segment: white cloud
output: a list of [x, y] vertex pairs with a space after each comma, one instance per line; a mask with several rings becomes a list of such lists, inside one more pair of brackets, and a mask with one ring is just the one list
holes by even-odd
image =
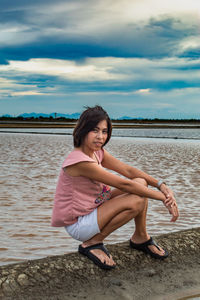
[[57, 76], [66, 79], [76, 81], [81, 81], [85, 82], [94, 81], [106, 81], [119, 79], [123, 79], [124, 75], [116, 74], [111, 70], [112, 66], [100, 65], [102, 66], [95, 65], [95, 62], [89, 59], [85, 65], [77, 65], [75, 62], [66, 60], [46, 59], [32, 59], [27, 61], [10, 61], [8, 65], [1, 65], [0, 70], [19, 73], [25, 75], [26, 73], [33, 74], [53, 76]]
[[[186, 88], [181, 88], [179, 89], [175, 88], [170, 90], [166, 90], [150, 89], [143, 89], [135, 90], [127, 92], [119, 91], [110, 91], [84, 92], [75, 92], [75, 95], [86, 96], [108, 96], [112, 95], [121, 96], [136, 96], [145, 97], [146, 100], [148, 98], [144, 96], [148, 96], [149, 99], [153, 99], [158, 98], [156, 99], [166, 98], [170, 97], [175, 99], [177, 96], [196, 95], [200, 94], [200, 88], [192, 88], [184, 87]], [[169, 104], [165, 103], [165, 104], [161, 103], [166, 106]], [[199, 98], [198, 101], [199, 103]]]
[[143, 95], [148, 94], [150, 93], [150, 89], [149, 88], [145, 89], [140, 89], [135, 92], [139, 94], [145, 94]]
[[179, 48], [180, 53], [186, 51], [195, 49], [199, 51], [200, 47], [200, 37], [198, 36], [191, 36], [189, 37], [188, 37], [184, 39], [180, 42], [180, 46]]
[[37, 85], [33, 84], [24, 84], [19, 81], [0, 77], [0, 96], [4, 98], [4, 97], [17, 96], [31, 96], [48, 95], [53, 94], [51, 93], [55, 92], [55, 88], [51, 87], [48, 87], [38, 88]]
[[17, 84], [14, 80], [11, 80], [6, 78], [0, 77], [0, 86], [1, 90], [4, 89], [8, 89], [6, 88], [12, 87], [12, 88], [18, 85]]
[[30, 91], [12, 92], [9, 94], [12, 96], [26, 96], [41, 95], [47, 95], [47, 94], [35, 91], [34, 91], [28, 90]]
[[90, 59], [89, 62], [96, 65], [98, 67], [108, 66], [110, 72], [114, 72], [114, 74], [120, 74], [124, 76], [124, 80], [144, 81], [157, 81], [155, 82], [178, 80], [184, 80], [188, 81], [199, 80], [200, 76], [200, 72], [199, 69], [192, 68], [200, 64], [200, 59], [192, 60], [194, 59], [172, 57], [172, 58], [155, 59], [135, 58], [120, 58], [108, 57], [106, 58]]
[[11, 24], [7, 24], [5, 25], [0, 25], [0, 39], [1, 43], [0, 44], [0, 48], [2, 47], [14, 45], [27, 44], [34, 41], [39, 37], [40, 33], [36, 31], [30, 31], [30, 29], [28, 25], [14, 24], [16, 25]]
[[[120, 58], [109, 57], [105, 58], [93, 58], [87, 59], [83, 64], [76, 64], [74, 61], [49, 59], [33, 59], [26, 61], [10, 61], [8, 65], [0, 65], [0, 71], [6, 72], [12, 76], [19, 75], [23, 76], [35, 74], [37, 75], [54, 76], [70, 81], [87, 83], [94, 82], [115, 82], [121, 84], [124, 82], [133, 82], [133, 83], [145, 81], [154, 82], [180, 81], [181, 80], [186, 82], [199, 81], [200, 75], [200, 70], [194, 67], [200, 64], [200, 60], [192, 60], [185, 58], [172, 58], [149, 60], [151, 59], [127, 58]], [[150, 92], [149, 87], [139, 89], [138, 93], [144, 93], [146, 94]], [[8, 85], [12, 83], [9, 81]], [[5, 86], [6, 88], [6, 83], [4, 81]]]
[[[87, 40], [91, 38], [98, 44], [99, 40], [107, 37], [111, 38], [110, 34], [114, 32], [122, 32], [127, 26], [142, 27], [152, 18], [169, 17], [175, 18], [181, 20], [186, 24], [198, 24], [198, 12], [200, 12], [200, 4], [199, 0], [170, 0], [166, 1], [154, 0], [136, 0], [132, 1], [128, 0], [99, 0], [95, 1], [91, 0], [70, 1], [50, 3], [41, 2], [40, 4], [36, 3], [34, 7], [32, 3], [31, 9], [24, 10], [25, 18], [20, 22], [19, 20], [14, 23], [6, 23], [6, 28], [1, 28], [0, 34], [1, 44], [11, 45], [14, 44], [26, 44], [27, 42], [34, 41], [41, 36], [44, 37], [60, 36], [64, 39], [69, 37]], [[127, 33], [130, 40], [131, 38], [130, 33]]]
[[[60, 4], [54, 4], [49, 6], [50, 11], [54, 12], [54, 16], [65, 17], [66, 25], [70, 24], [73, 33], [78, 33], [78, 34], [86, 32], [87, 35], [93, 32], [96, 32], [106, 27], [109, 31], [114, 26], [125, 24], [136, 23], [139, 21], [145, 22], [151, 18], [156, 18], [162, 15], [170, 15], [179, 17], [184, 19], [188, 22], [191, 22], [191, 15], [193, 16], [193, 20], [198, 18], [198, 10], [200, 13], [200, 4], [199, 0], [170, 0], [166, 1], [154, 0], [136, 0], [132, 1], [128, 0], [99, 0], [95, 1], [91, 0], [85, 0], [84, 2], [79, 0], [74, 3], [74, 1], [70, 1]], [[47, 13], [45, 5], [42, 9], [38, 7], [38, 13], [42, 11], [42, 14], [48, 19], [50, 15]], [[106, 34], [106, 32], [102, 32], [102, 34]]]
[[128, 96], [136, 94], [141, 94], [145, 95], [150, 94], [151, 90], [149, 89], [138, 89], [140, 90], [123, 91], [114, 91], [116, 90], [108, 91], [104, 91], [92, 92], [94, 91], [90, 92], [79, 92], [75, 94], [80, 95], [88, 96], [87, 95], [93, 96], [102, 95], [106, 96], [113, 95], [124, 96]]
[[[200, 88], [196, 87], [187, 87], [185, 88], [178, 88], [180, 89], [176, 88], [172, 90], [166, 91], [165, 90], [165, 94], [168, 96], [169, 95], [174, 96], [172, 95], [177, 96], [185, 96], [187, 97], [186, 95], [200, 95]], [[199, 104], [199, 98], [195, 99], [198, 101]], [[188, 103], [190, 102], [190, 100], [188, 97]]]

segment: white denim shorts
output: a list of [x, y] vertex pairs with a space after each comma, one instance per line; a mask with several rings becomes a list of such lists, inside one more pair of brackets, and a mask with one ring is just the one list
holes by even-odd
[[88, 214], [83, 216], [78, 217], [78, 221], [75, 223], [71, 225], [65, 226], [65, 228], [69, 235], [75, 239], [83, 242], [88, 240], [98, 233], [100, 233], [100, 231], [97, 220], [97, 207], [95, 210]]

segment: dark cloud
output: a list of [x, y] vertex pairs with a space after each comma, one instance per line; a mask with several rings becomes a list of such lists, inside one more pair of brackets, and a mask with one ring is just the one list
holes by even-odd
[[137, 26], [133, 24], [119, 30], [111, 36], [108, 42], [110, 47], [114, 46], [113, 49], [117, 49], [127, 56], [138, 57], [157, 58], [173, 56], [179, 56], [179, 48], [180, 42], [184, 39], [193, 35], [198, 35], [197, 29], [192, 26], [187, 26], [179, 20], [175, 19], [167, 17], [156, 19], [150, 19], [147, 25], [141, 26]]
[[[30, 1], [24, 0], [1, 0], [0, 3], [1, 11], [15, 10], [16, 11], [18, 10], [43, 4], [43, 1], [39, 0], [28, 0]], [[55, 3], [55, 0], [45, 0], [45, 5], [49, 6], [48, 5], [48, 4]], [[59, 3], [65, 2], [63, 1], [56, 0], [57, 3], [61, 2]]]
[[[88, 32], [82, 31], [82, 26], [89, 15], [86, 15], [90, 9], [90, 1], [85, 1], [85, 6], [79, 1], [72, 14], [67, 9], [63, 12], [55, 13], [51, 10], [49, 12], [52, 16], [48, 16], [48, 5], [55, 4], [55, 0], [47, 0], [43, 2], [40, 0], [19, 0], [15, 1], [11, 0], [1, 0], [0, 7], [0, 25], [13, 26], [19, 26], [19, 31], [15, 34], [16, 42], [11, 34], [13, 40], [0, 43], [1, 54], [0, 55], [0, 62], [4, 63], [8, 60], [18, 59], [25, 60], [32, 58], [49, 58], [72, 59], [78, 60], [88, 57], [103, 57], [107, 56], [120, 57], [162, 58], [182, 54], [179, 50], [179, 45], [182, 40], [192, 35], [198, 35], [197, 28], [185, 24], [177, 18], [173, 18], [169, 16], [164, 16], [156, 18], [152, 18], [146, 23], [126, 23], [112, 24], [100, 32], [98, 28], [96, 33], [89, 27]], [[198, 55], [196, 51], [185, 51], [184, 56], [189, 55], [195, 57]], [[56, 4], [65, 3], [75, 3], [71, 1], [57, 1]], [[47, 14], [44, 14], [44, 6], [46, 6]], [[79, 11], [78, 7], [84, 9]], [[43, 10], [38, 9], [42, 6]]]
[[165, 18], [160, 19], [151, 18], [148, 25], [146, 27], [150, 29], [150, 30], [154, 32], [159, 36], [175, 39], [173, 38], [179, 38], [188, 35], [188, 28], [186, 32], [182, 29], [186, 29], [184, 25], [180, 20], [172, 18], [166, 16]]
[[[198, 48], [194, 49], [188, 49], [184, 51], [180, 54], [180, 57], [188, 57], [192, 59], [199, 59], [200, 57], [200, 49]], [[200, 66], [197, 67], [200, 69]]]
[[9, 10], [7, 11], [1, 11], [0, 14], [0, 22], [1, 24], [16, 23], [24, 23], [26, 18], [25, 19], [26, 13], [24, 10], [13, 10], [9, 11]]
[[[27, 29], [25, 33], [31, 36], [36, 32], [38, 36], [37, 39], [30, 43], [26, 43], [26, 39], [23, 45], [13, 45], [4, 47], [2, 50], [4, 54], [4, 60], [15, 59], [44, 58], [79, 59], [86, 57], [103, 57], [107, 56], [120, 57], [139, 57], [156, 58], [167, 57], [173, 55], [179, 55], [178, 46], [182, 39], [191, 35], [191, 28], [184, 28], [184, 26], [174, 29], [174, 25], [178, 21], [169, 18], [161, 20], [150, 20], [149, 24], [143, 27], [139, 27], [133, 24], [111, 32], [97, 39], [92, 37], [80, 36], [68, 37], [65, 33], [56, 35], [54, 33], [48, 35], [48, 37], [44, 37], [41, 29], [41, 34], [38, 28], [31, 27], [29, 31]], [[192, 55], [192, 57], [196, 57], [199, 53], [190, 51], [188, 55]], [[184, 56], [187, 56], [186, 51]], [[49, 28], [49, 34], [51, 31]]]
[[[1, 57], [0, 62], [5, 63], [9, 60], [27, 60], [33, 58], [48, 58], [57, 59], [80, 60], [89, 57], [96, 57], [113, 56], [113, 51], [111, 47], [111, 49], [99, 46], [87, 44], [80, 44], [73, 41], [72, 43], [59, 43], [55, 40], [46, 40], [48, 41], [39, 42], [37, 41], [33, 43], [27, 45], [11, 47], [4, 48], [1, 52], [0, 57]], [[117, 50], [114, 56], [117, 56]]]
[[2, 54], [4, 53], [0, 53], [0, 65], [7, 65], [8, 63], [8, 62], [5, 57], [7, 56]]

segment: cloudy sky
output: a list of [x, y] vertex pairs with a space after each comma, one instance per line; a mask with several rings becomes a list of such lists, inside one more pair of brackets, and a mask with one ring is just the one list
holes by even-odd
[[70, 0], [0, 0], [0, 115], [9, 114], [17, 116], [22, 113], [73, 113], [82, 111], [84, 106], [99, 104], [103, 106], [113, 118], [124, 116], [152, 118], [200, 118], [200, 0], [194, 0]]

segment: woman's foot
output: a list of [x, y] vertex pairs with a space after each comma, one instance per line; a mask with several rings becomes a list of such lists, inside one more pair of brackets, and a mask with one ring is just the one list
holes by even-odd
[[[89, 252], [95, 256], [98, 260], [105, 265], [112, 267], [116, 266], [116, 264], [106, 248], [105, 247], [102, 242], [89, 243], [85, 242], [81, 245], [82, 248], [86, 248], [90, 247], [94, 249], [89, 249]], [[101, 245], [99, 246], [95, 247], [97, 246], [95, 245]], [[86, 256], [88, 256], [87, 254]]]
[[133, 235], [131, 239], [130, 238], [130, 243], [131, 247], [135, 249], [140, 250], [151, 255], [152, 257], [159, 258], [165, 258], [168, 256], [168, 252], [156, 244], [153, 240], [149, 235], [147, 235], [144, 237]]

